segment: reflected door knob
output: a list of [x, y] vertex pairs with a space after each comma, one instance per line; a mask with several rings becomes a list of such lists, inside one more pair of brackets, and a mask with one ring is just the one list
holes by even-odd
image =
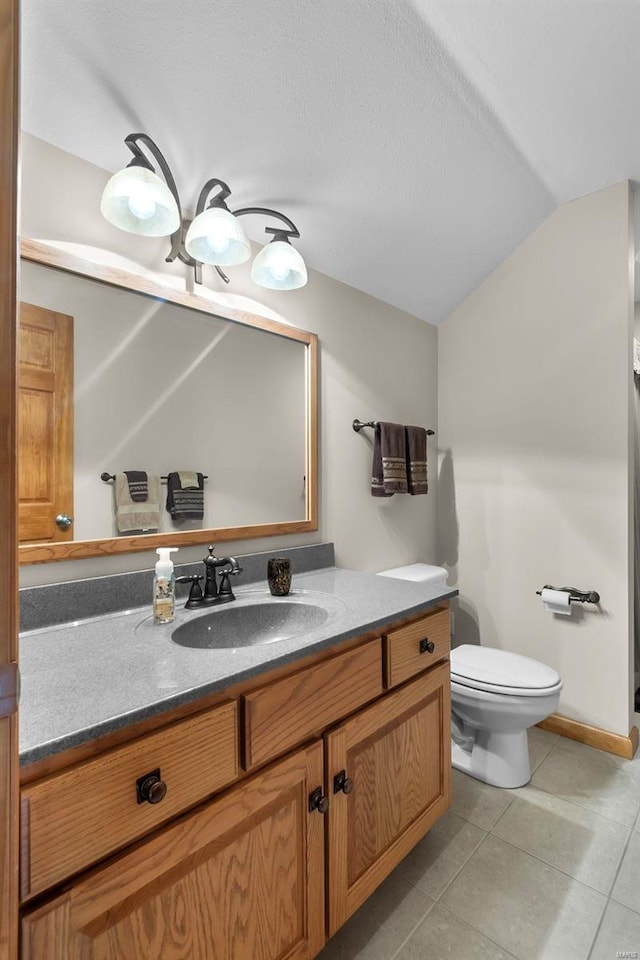
[[73, 518], [69, 515], [64, 513], [60, 513], [55, 517], [55, 522], [59, 528], [63, 529], [67, 529], [71, 526], [73, 522]]

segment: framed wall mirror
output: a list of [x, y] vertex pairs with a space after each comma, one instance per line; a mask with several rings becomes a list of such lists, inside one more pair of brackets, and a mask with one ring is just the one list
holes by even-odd
[[[178, 546], [307, 532], [317, 529], [318, 342], [315, 335], [267, 318], [215, 305], [205, 295], [178, 290], [126, 270], [95, 263], [56, 245], [25, 239], [21, 240], [19, 414], [20, 563], [37, 563], [147, 550], [163, 545]], [[147, 473], [146, 500], [130, 500], [136, 477], [126, 471]]]

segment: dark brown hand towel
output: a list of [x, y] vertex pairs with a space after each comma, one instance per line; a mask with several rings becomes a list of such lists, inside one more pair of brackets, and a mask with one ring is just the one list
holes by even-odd
[[167, 477], [167, 495], [166, 508], [175, 523], [189, 520], [201, 521], [204, 516], [204, 477], [202, 473], [193, 471], [171, 471]]
[[129, 470], [124, 471], [129, 488], [129, 494], [133, 502], [147, 502], [148, 498], [148, 483], [146, 471]]
[[406, 439], [406, 448], [408, 491], [411, 495], [428, 494], [427, 469], [427, 432], [425, 428], [409, 425], [405, 427]]
[[406, 452], [405, 431], [403, 426], [395, 423], [381, 422], [376, 425], [375, 431], [371, 488], [372, 497], [388, 497], [396, 493], [408, 493], [406, 462]]

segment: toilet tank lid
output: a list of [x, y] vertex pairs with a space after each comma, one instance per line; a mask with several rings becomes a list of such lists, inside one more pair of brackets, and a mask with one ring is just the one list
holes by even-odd
[[431, 565], [422, 563], [416, 563], [408, 565], [389, 569], [380, 572], [379, 575], [394, 578], [419, 582], [446, 583], [448, 574], [446, 569], [440, 566]]
[[560, 676], [554, 669], [534, 659], [511, 652], [484, 646], [462, 645], [452, 650], [450, 658], [452, 678], [458, 677], [491, 685], [527, 689], [543, 689], [556, 686], [560, 681]]

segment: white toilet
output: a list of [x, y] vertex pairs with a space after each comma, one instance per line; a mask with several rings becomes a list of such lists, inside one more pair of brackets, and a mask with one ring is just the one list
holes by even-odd
[[[555, 670], [533, 659], [491, 647], [463, 645], [451, 651], [452, 761], [452, 765], [478, 779], [499, 787], [519, 787], [528, 782], [531, 776], [528, 747], [527, 729], [557, 710], [562, 681]], [[384, 571], [382, 575], [440, 585], [446, 585], [447, 572], [443, 568], [420, 564], [414, 564], [408, 567]]]

